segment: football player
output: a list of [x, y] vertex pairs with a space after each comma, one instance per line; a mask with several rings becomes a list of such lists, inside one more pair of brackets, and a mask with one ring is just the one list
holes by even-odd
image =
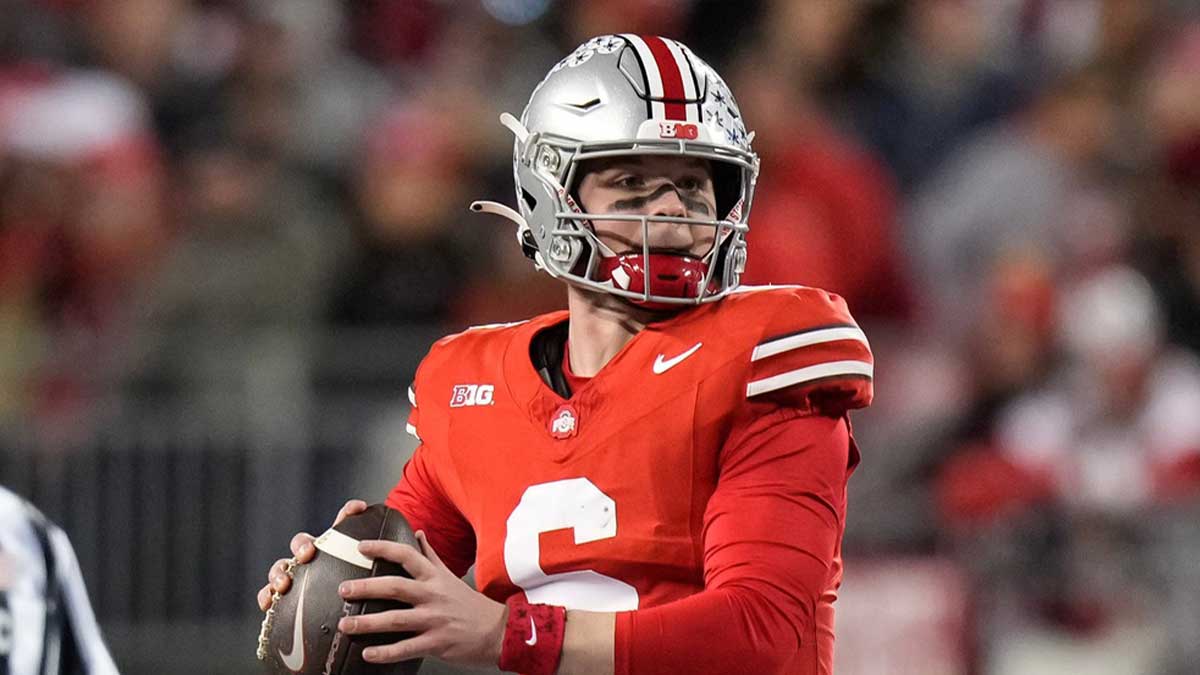
[[[513, 324], [474, 328], [436, 342], [416, 373], [409, 430], [421, 443], [386, 501], [420, 531], [421, 550], [385, 542], [362, 542], [362, 553], [401, 562], [415, 578], [382, 577], [343, 584], [346, 598], [390, 597], [414, 608], [343, 619], [340, 628], [349, 633], [412, 631], [412, 638], [366, 650], [365, 658], [384, 663], [428, 654], [456, 663], [530, 673], [831, 673], [834, 603], [842, 574], [840, 547], [845, 520], [847, 479], [860, 459], [846, 413], [871, 402], [873, 361], [866, 339], [838, 296], [808, 287], [736, 288], [745, 262], [747, 220], [758, 164], [740, 113], [723, 79], [684, 45], [659, 36], [613, 35], [591, 39], [554, 67], [534, 92], [521, 119], [500, 118], [515, 135], [514, 162], [518, 211], [485, 201], [471, 207], [515, 220], [520, 244], [536, 266], [567, 283], [568, 310]], [[280, 560], [259, 595], [260, 606], [291, 584]], [[291, 544], [298, 560], [312, 559], [312, 537], [300, 533]], [[478, 593], [459, 580], [473, 562]], [[366, 506], [349, 502], [342, 515]]]

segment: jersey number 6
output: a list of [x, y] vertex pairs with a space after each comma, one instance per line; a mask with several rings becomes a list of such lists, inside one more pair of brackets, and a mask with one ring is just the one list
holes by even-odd
[[524, 590], [529, 602], [557, 605], [569, 608], [596, 611], [615, 611], [632, 610], [638, 608], [638, 593], [634, 587], [624, 582], [591, 570], [546, 574], [540, 564], [539, 533], [568, 528], [573, 529], [575, 545], [616, 537], [616, 503], [586, 478], [573, 478], [530, 486], [525, 490], [519, 503], [508, 518], [504, 552], [505, 565], [510, 579]]

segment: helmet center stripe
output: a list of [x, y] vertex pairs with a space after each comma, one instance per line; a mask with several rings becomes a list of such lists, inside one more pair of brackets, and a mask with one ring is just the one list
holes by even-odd
[[675, 57], [663, 39], [657, 36], [641, 36], [643, 40], [653, 55], [662, 82], [665, 114], [668, 119], [681, 120], [686, 120], [686, 106], [683, 102], [686, 98], [682, 75]]

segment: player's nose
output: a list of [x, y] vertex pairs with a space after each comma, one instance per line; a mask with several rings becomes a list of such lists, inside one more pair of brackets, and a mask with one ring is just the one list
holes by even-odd
[[673, 217], [687, 217], [687, 207], [675, 186], [671, 184], [670, 189], [660, 190], [657, 196], [651, 205], [651, 215]]
[[[651, 224], [650, 244], [653, 248], [672, 249], [689, 252], [696, 244], [696, 238], [691, 226], [685, 223], [658, 222]], [[687, 207], [675, 185], [667, 183], [670, 189], [661, 189], [650, 205], [650, 215], [668, 217], [685, 217], [689, 215]]]

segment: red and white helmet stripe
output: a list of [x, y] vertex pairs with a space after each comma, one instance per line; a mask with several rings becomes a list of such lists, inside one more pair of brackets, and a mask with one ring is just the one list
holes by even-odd
[[645, 71], [651, 104], [651, 114], [652, 118], [697, 122], [701, 121], [698, 99], [698, 81], [690, 60], [681, 45], [673, 40], [652, 36], [642, 36], [631, 34], [622, 34], [636, 50]]

